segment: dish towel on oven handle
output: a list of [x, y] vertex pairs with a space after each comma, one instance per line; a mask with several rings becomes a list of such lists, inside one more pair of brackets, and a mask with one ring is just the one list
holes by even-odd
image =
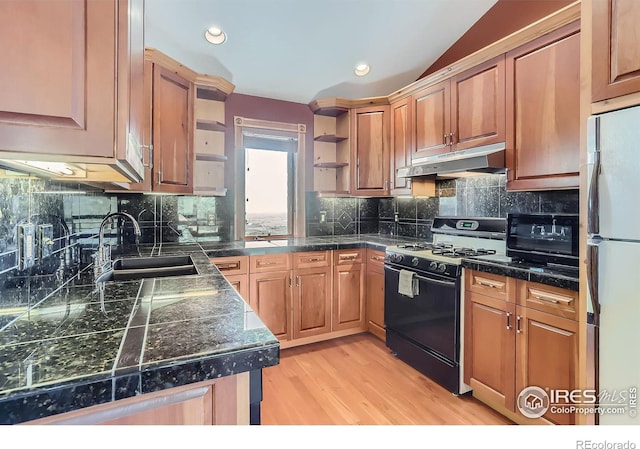
[[398, 289], [398, 293], [408, 297], [412, 298], [418, 293], [418, 279], [415, 278], [415, 273], [411, 271], [407, 270], [401, 269], [399, 273]]

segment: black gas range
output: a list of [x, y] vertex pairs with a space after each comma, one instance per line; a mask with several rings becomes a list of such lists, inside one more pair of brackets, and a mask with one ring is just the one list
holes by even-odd
[[494, 254], [505, 254], [506, 220], [497, 218], [452, 217], [435, 217], [432, 227], [433, 242], [419, 242], [388, 247], [385, 254], [385, 308], [386, 344], [399, 358], [456, 395], [469, 390], [461, 381], [461, 333], [462, 311], [461, 279], [462, 275], [461, 262], [463, 258]]

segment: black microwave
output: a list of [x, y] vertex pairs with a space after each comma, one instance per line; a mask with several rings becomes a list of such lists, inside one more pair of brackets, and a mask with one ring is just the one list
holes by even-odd
[[514, 260], [539, 264], [555, 264], [578, 267], [579, 253], [579, 216], [575, 214], [526, 214], [515, 213], [507, 215], [507, 227], [506, 254]]

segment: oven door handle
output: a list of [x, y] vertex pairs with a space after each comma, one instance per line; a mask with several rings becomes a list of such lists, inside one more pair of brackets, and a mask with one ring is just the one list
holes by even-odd
[[[442, 280], [434, 278], [421, 276], [416, 273], [414, 275], [415, 278], [420, 279], [426, 282], [430, 282], [442, 285], [449, 286], [456, 286], [456, 280]], [[399, 269], [386, 265], [385, 264], [384, 269], [392, 271], [399, 275], [400, 271]]]
[[417, 275], [414, 276], [417, 278], [423, 280], [426, 282], [434, 283], [442, 285], [451, 286], [455, 286], [455, 281], [441, 280], [433, 278], [429, 278]]

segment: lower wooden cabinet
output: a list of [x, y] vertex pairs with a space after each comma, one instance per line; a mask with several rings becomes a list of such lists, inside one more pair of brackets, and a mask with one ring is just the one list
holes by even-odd
[[367, 330], [374, 335], [384, 341], [386, 336], [384, 317], [384, 252], [367, 249], [366, 290], [366, 312]]
[[24, 423], [26, 425], [64, 424], [105, 425], [216, 425], [249, 424], [249, 372], [145, 394], [104, 404], [97, 405]]
[[[575, 424], [577, 415], [570, 413], [554, 413], [557, 409], [551, 406], [542, 417], [535, 419], [525, 417], [517, 406], [518, 396], [525, 388], [534, 386], [546, 390], [573, 390], [577, 388], [578, 352], [578, 322], [563, 316], [564, 310], [558, 310], [551, 313], [524, 306], [530, 299], [525, 292], [550, 289], [540, 284], [503, 277], [500, 285], [505, 285], [507, 290], [494, 293], [478, 293], [474, 284], [484, 273], [467, 270], [465, 276], [466, 280], [464, 322], [464, 381], [473, 388], [473, 395], [516, 422], [552, 424]], [[575, 293], [567, 290], [551, 288], [558, 297], [572, 297]], [[499, 276], [491, 275], [494, 282], [500, 281]]]
[[247, 274], [241, 274], [239, 275], [231, 275], [225, 276], [226, 278], [233, 287], [248, 304], [249, 302], [249, 278]]
[[362, 332], [367, 330], [381, 339], [385, 340], [384, 315], [384, 252], [362, 248], [351, 249], [242, 256], [219, 257], [210, 259], [279, 340], [282, 348], [290, 347]]
[[331, 266], [317, 268], [307, 268], [294, 271], [295, 281], [293, 308], [293, 339], [302, 338], [331, 332]]
[[366, 266], [361, 262], [357, 262], [363, 260], [363, 249], [355, 250], [338, 250], [334, 251], [334, 280], [333, 303], [332, 330], [340, 330], [354, 328], [365, 328], [365, 274]]
[[292, 300], [292, 275], [290, 270], [285, 271], [279, 271], [256, 273], [250, 273], [250, 306], [258, 315], [264, 323], [279, 340], [283, 341], [292, 339]]
[[474, 389], [474, 395], [481, 394], [484, 400], [488, 400], [493, 407], [500, 407], [513, 412], [515, 405], [515, 333], [514, 329], [515, 315], [515, 305], [506, 301], [467, 291], [465, 296], [464, 375], [464, 382]]

